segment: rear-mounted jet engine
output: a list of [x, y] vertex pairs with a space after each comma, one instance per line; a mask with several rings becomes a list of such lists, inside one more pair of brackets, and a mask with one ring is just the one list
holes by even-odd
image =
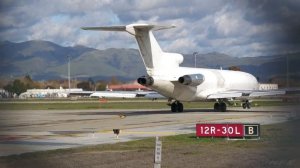
[[185, 75], [181, 77], [179, 77], [178, 82], [184, 85], [197, 86], [204, 82], [204, 76], [201, 74], [193, 74], [189, 75]]

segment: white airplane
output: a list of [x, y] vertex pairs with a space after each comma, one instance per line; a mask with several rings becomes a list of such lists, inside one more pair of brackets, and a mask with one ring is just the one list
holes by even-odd
[[178, 66], [183, 62], [183, 55], [176, 53], [170, 53], [162, 51], [152, 32], [153, 31], [172, 28], [176, 26], [167, 26], [144, 24], [131, 24], [124, 26], [96, 27], [83, 27], [84, 30], [111, 31], [125, 31], [134, 36], [138, 44], [140, 53], [146, 69], [147, 75], [138, 78], [137, 81], [141, 84], [150, 88], [156, 91], [169, 99], [172, 112], [182, 112], [184, 108], [182, 102], [200, 101], [203, 100], [212, 99], [216, 100], [214, 107], [214, 111], [226, 111], [226, 105], [229, 99], [240, 99], [243, 101], [242, 108], [250, 108], [249, 98], [255, 97], [283, 94], [286, 92], [277, 90], [269, 91], [262, 91], [258, 90], [258, 81], [254, 76], [248, 73], [236, 71], [200, 68], [182, 67]]

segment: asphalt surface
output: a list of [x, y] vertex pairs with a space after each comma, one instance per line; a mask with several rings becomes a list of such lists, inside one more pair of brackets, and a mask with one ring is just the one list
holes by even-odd
[[[284, 122], [290, 119], [294, 119], [299, 117], [299, 107], [293, 107], [256, 107], [249, 110], [244, 110], [240, 108], [229, 108], [227, 112], [214, 112], [209, 109], [196, 109], [186, 110], [182, 113], [170, 113], [169, 109], [153, 110], [142, 109], [136, 110], [104, 110], [100, 109], [94, 110], [13, 110], [4, 110], [0, 111], [0, 156], [55, 149], [76, 147], [88, 145], [123, 142], [126, 141], [141, 139], [147, 137], [162, 136], [191, 133], [195, 133], [195, 123], [251, 123], [268, 124]], [[113, 128], [122, 130], [118, 137], [113, 133]]]

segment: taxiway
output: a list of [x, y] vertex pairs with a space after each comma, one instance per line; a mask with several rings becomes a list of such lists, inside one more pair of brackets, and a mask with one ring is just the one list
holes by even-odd
[[[239, 108], [229, 108], [227, 112], [216, 112], [206, 109], [188, 109], [181, 113], [170, 113], [169, 109], [153, 110], [142, 109], [136, 110], [104, 110], [100, 109], [94, 110], [4, 110], [0, 111], [0, 156], [47, 150], [76, 147], [90, 145], [121, 142], [140, 139], [147, 137], [194, 133], [196, 123], [250, 123], [269, 124], [283, 122], [287, 120], [299, 117], [297, 107], [256, 107], [249, 110], [242, 110]], [[113, 129], [120, 129], [121, 132], [118, 138], [113, 134]]]

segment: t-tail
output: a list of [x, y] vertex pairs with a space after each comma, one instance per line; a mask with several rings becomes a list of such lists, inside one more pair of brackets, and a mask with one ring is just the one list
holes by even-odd
[[86, 30], [107, 31], [125, 31], [129, 33], [134, 36], [138, 44], [141, 57], [142, 57], [147, 72], [149, 76], [158, 76], [163, 75], [169, 71], [169, 70], [174, 68], [178, 68], [183, 61], [183, 56], [180, 54], [163, 52], [161, 48], [155, 38], [152, 32], [153, 31], [172, 28], [176, 26], [163, 26], [159, 25], [139, 24], [129, 24], [131, 25], [121, 26], [98, 27], [83, 27], [82, 29]]

